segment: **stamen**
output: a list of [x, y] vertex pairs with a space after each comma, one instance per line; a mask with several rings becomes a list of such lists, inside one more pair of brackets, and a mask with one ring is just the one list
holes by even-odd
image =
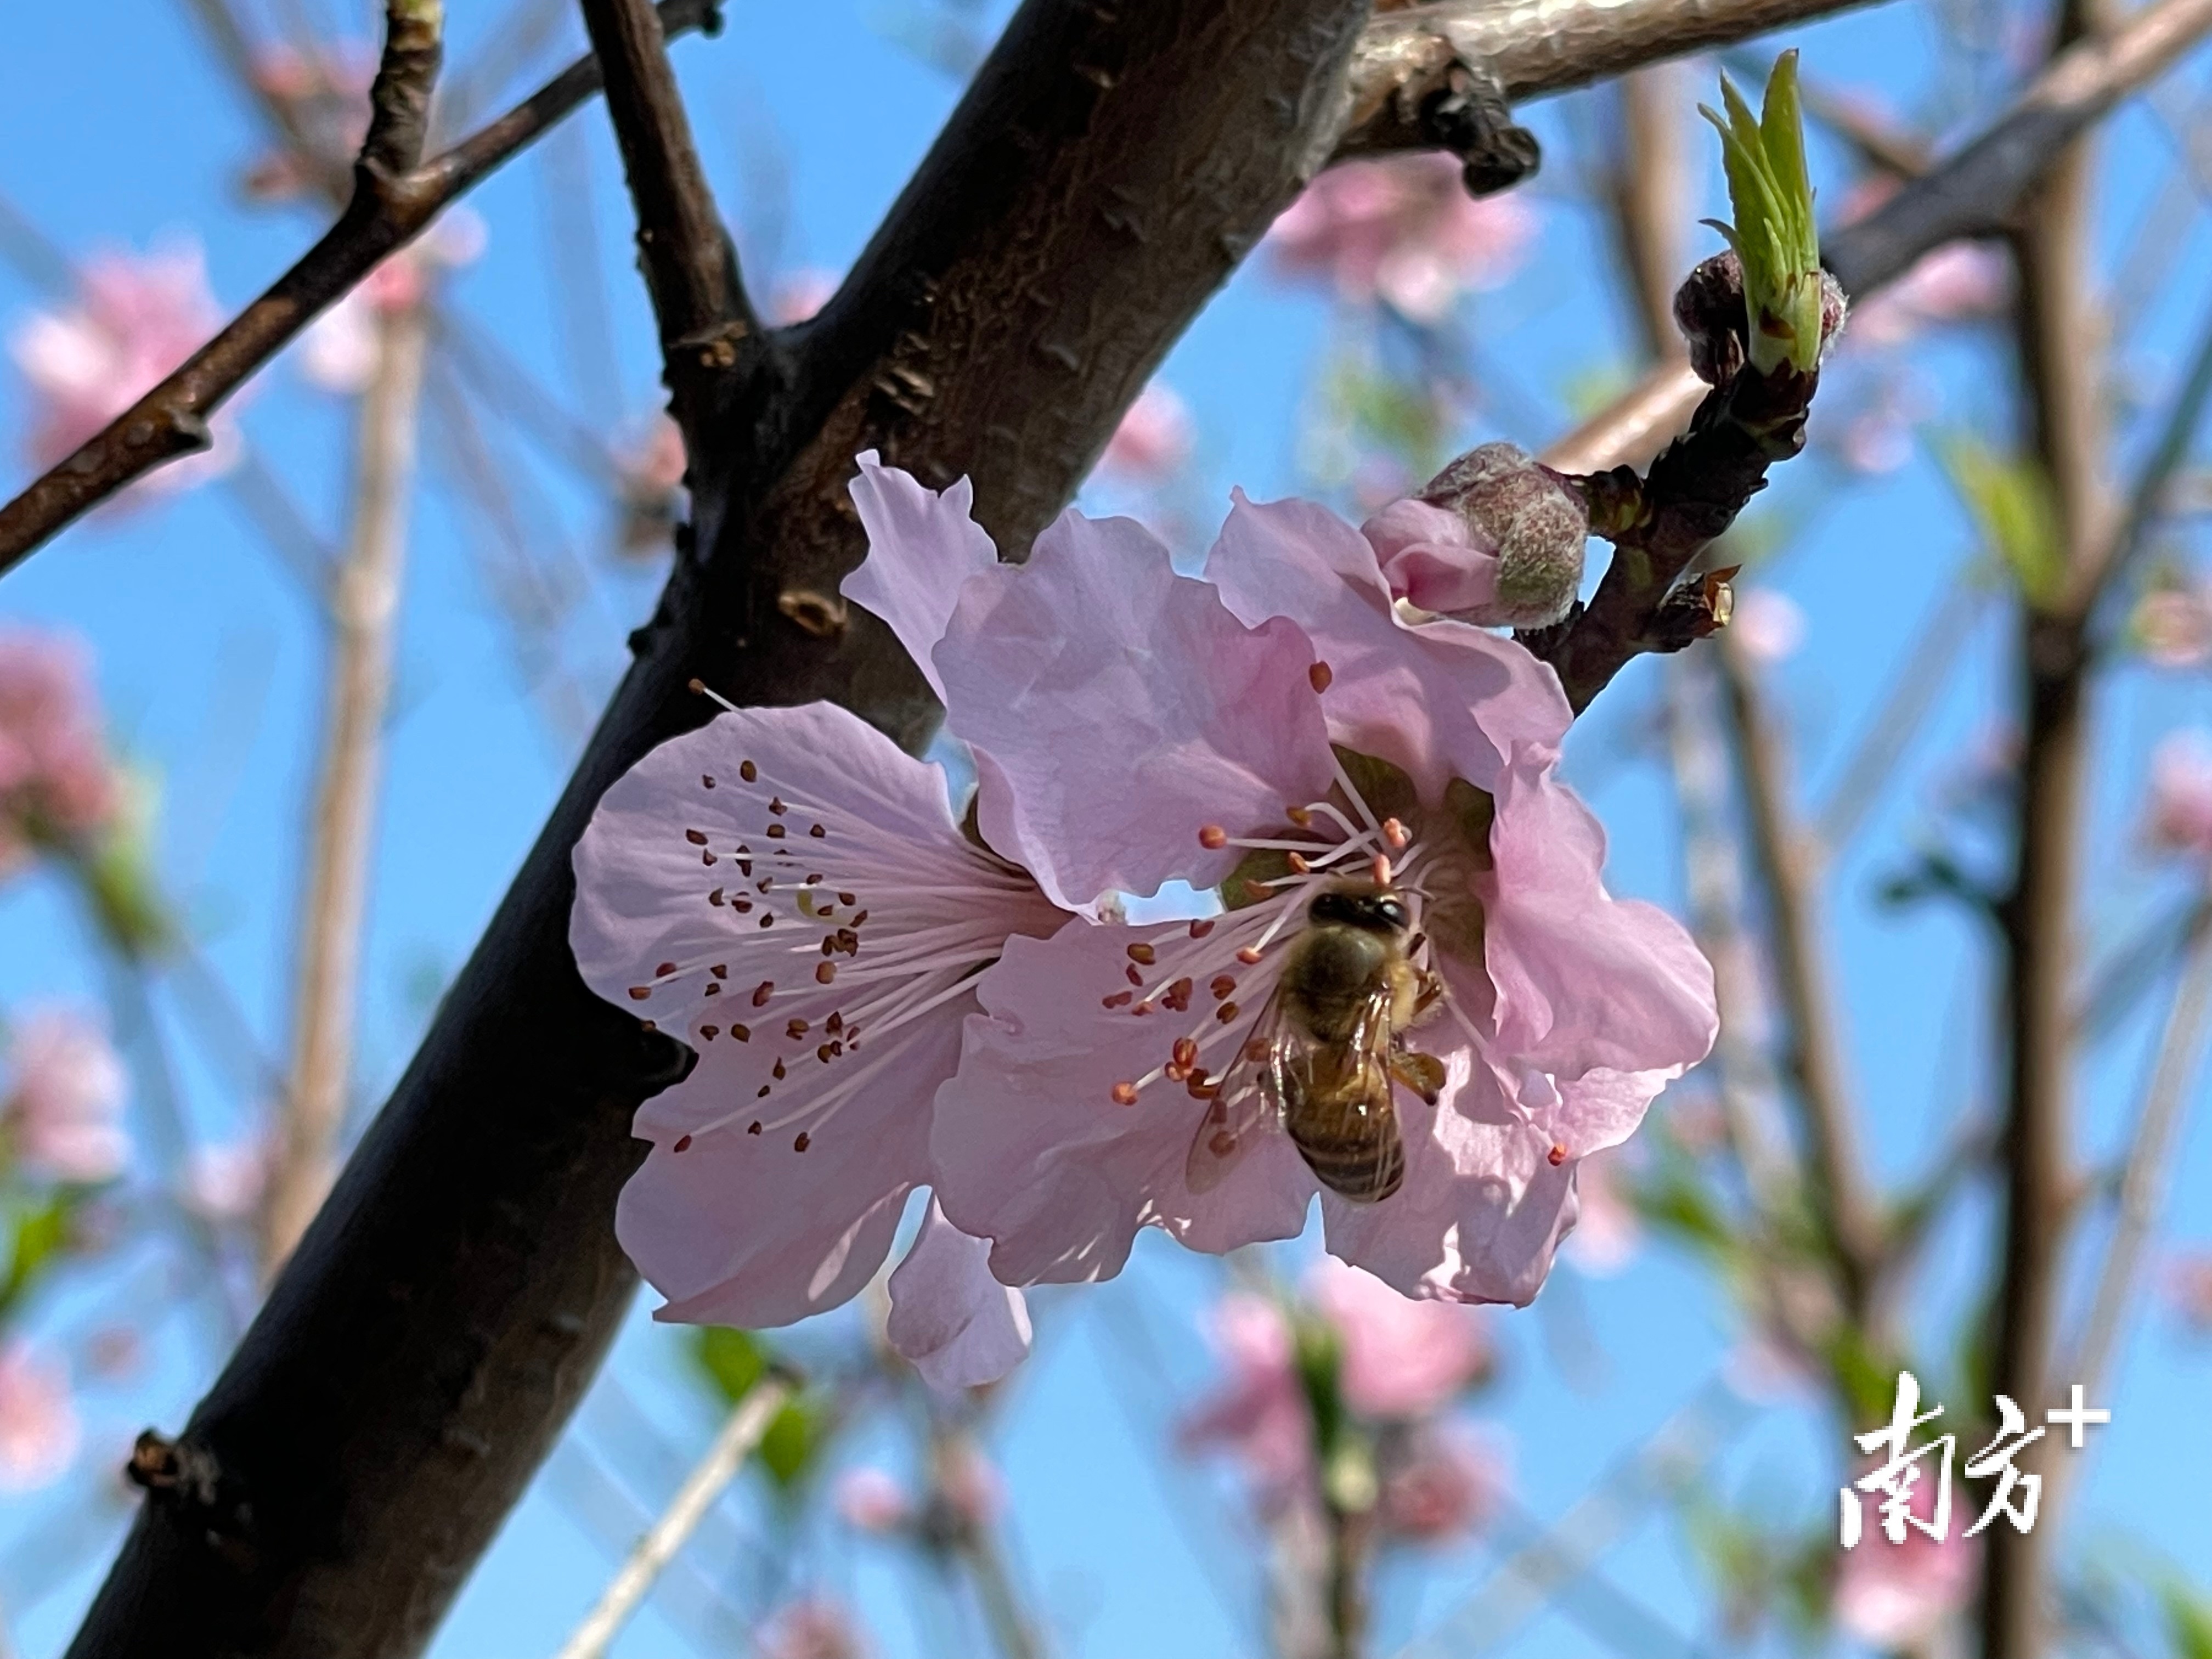
[[1231, 1000], [1222, 1004], [1216, 1012], [1216, 1018], [1224, 1024], [1231, 1024], [1238, 1016], [1240, 1012], [1239, 1006]]
[[684, 836], [687, 842], [695, 846], [702, 847], [707, 846], [708, 839], [705, 833], [695, 828], [687, 828], [684, 832]]
[[802, 1131], [795, 1138], [793, 1144], [794, 1152], [803, 1153], [807, 1150], [811, 1143], [811, 1137], [807, 1132]]
[[1139, 942], [1128, 945], [1126, 952], [1132, 962], [1146, 966], [1153, 965], [1157, 959], [1156, 951], [1152, 945]]
[[1216, 975], [1210, 984], [1209, 988], [1215, 1000], [1220, 1002], [1226, 999], [1235, 989], [1237, 982], [1234, 977], [1226, 974]]
[[1333, 672], [1326, 661], [1317, 661], [1310, 665], [1308, 676], [1312, 688], [1316, 694], [1325, 693], [1333, 682]]
[[774, 981], [763, 980], [753, 991], [751, 997], [752, 1005], [757, 1007], [766, 1006], [775, 989]]
[[1411, 842], [1411, 833], [1401, 820], [1393, 817], [1385, 820], [1382, 827], [1382, 833], [1386, 844], [1394, 851], [1403, 851]]
[[1138, 1097], [1138, 1089], [1134, 1083], [1127, 1081], [1115, 1083], [1111, 1091], [1111, 1097], [1115, 1103], [1126, 1106], [1136, 1104]]
[[693, 1136], [687, 1133], [678, 1139], [672, 1147], [672, 1152], [679, 1154], [689, 1150], [693, 1143]]
[[1213, 930], [1217, 922], [1212, 919], [1194, 920], [1188, 926], [1188, 937], [1193, 940], [1206, 939]]
[[1256, 964], [1261, 960], [1261, 952], [1257, 947], [1247, 946], [1239, 949], [1236, 953], [1237, 960], [1248, 965]]
[[817, 983], [828, 985], [836, 979], [836, 970], [835, 964], [825, 960], [815, 969], [815, 978]]
[[1219, 824], [1208, 824], [1201, 827], [1198, 834], [1200, 845], [1209, 850], [1218, 850], [1228, 844], [1229, 838], [1226, 830]]
[[1554, 1168], [1561, 1166], [1567, 1161], [1569, 1155], [1567, 1149], [1564, 1145], [1555, 1143], [1551, 1148], [1547, 1155], [1548, 1164]]

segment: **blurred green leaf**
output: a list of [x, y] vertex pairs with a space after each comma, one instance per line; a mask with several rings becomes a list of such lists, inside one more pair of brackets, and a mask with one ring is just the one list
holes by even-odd
[[702, 1327], [696, 1331], [692, 1340], [692, 1357], [704, 1379], [721, 1395], [726, 1404], [735, 1406], [758, 1383], [768, 1370], [770, 1358], [766, 1348], [753, 1334], [744, 1330], [720, 1327]]
[[1997, 452], [1972, 435], [1960, 434], [1938, 439], [1935, 448], [1952, 485], [1969, 513], [1984, 544], [2002, 562], [2030, 606], [2041, 611], [2053, 608], [2063, 595], [2066, 571], [2055, 507], [2047, 478], [2035, 463]]
[[1724, 73], [1721, 81], [1726, 118], [1703, 105], [1699, 110], [1721, 134], [1723, 161], [1735, 222], [1717, 225], [1735, 249], [1742, 264], [1751, 365], [1764, 374], [1786, 361], [1800, 371], [1810, 371], [1818, 362], [1821, 341], [1822, 284], [1811, 188], [1806, 166], [1797, 91], [1796, 52], [1783, 52], [1772, 66], [1759, 118]]
[[4, 1279], [0, 1279], [0, 1314], [12, 1308], [30, 1287], [37, 1277], [67, 1243], [74, 1198], [64, 1192], [55, 1194], [18, 1212], [13, 1223], [9, 1267]]
[[805, 1478], [828, 1438], [826, 1419], [815, 1402], [805, 1395], [788, 1402], [773, 1419], [760, 1443], [757, 1455], [778, 1486], [787, 1491]]
[[2160, 1591], [2169, 1639], [2177, 1659], [2212, 1659], [2212, 1607], [2188, 1584], [2179, 1581], [2169, 1582]]

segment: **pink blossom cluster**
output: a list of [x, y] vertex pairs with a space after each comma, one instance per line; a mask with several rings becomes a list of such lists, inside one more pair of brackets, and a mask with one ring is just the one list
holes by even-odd
[[2196, 577], [2174, 574], [2149, 585], [2136, 601], [2130, 620], [2130, 634], [2147, 660], [2155, 666], [2172, 670], [2196, 669], [2212, 660], [2212, 591]]
[[106, 750], [90, 689], [85, 653], [71, 641], [27, 629], [0, 627], [0, 878], [19, 866], [38, 848], [79, 848], [96, 838], [114, 817], [121, 794], [117, 772]]
[[1502, 1449], [1449, 1416], [1453, 1406], [1491, 1373], [1494, 1359], [1486, 1334], [1472, 1310], [1449, 1303], [1411, 1300], [1370, 1274], [1327, 1258], [1307, 1276], [1302, 1297], [1290, 1301], [1241, 1291], [1224, 1297], [1215, 1311], [1214, 1336], [1229, 1372], [1218, 1391], [1185, 1422], [1182, 1438], [1189, 1448], [1223, 1447], [1242, 1462], [1263, 1514], [1321, 1504], [1322, 1471], [1342, 1448], [1323, 1445], [1314, 1408], [1316, 1389], [1323, 1390], [1342, 1407], [1332, 1419], [1338, 1437], [1356, 1437], [1357, 1452], [1373, 1464], [1369, 1502], [1387, 1536], [1407, 1541], [1442, 1541], [1480, 1526], [1507, 1487]]
[[1978, 1581], [1981, 1547], [1959, 1530], [1939, 1540], [1909, 1528], [1903, 1543], [1891, 1543], [1879, 1528], [1870, 1528], [1856, 1547], [1842, 1554], [1831, 1595], [1835, 1624], [1869, 1648], [1886, 1653], [1920, 1652], [1966, 1607]]
[[[143, 255], [109, 253], [89, 259], [78, 274], [78, 292], [64, 308], [33, 313], [9, 335], [9, 349], [33, 394], [28, 447], [32, 463], [43, 471], [64, 459], [180, 366], [215, 333], [223, 319], [207, 281], [204, 255], [197, 242], [179, 240]], [[213, 449], [149, 475], [153, 488], [171, 489], [211, 477], [230, 465], [238, 450], [235, 428], [220, 413], [215, 417]]]
[[1499, 286], [1520, 267], [1534, 242], [1538, 225], [1533, 210], [1519, 193], [1471, 198], [1463, 185], [1460, 162], [1448, 154], [1425, 153], [1335, 166], [1323, 171], [1277, 220], [1266, 238], [1272, 267], [1280, 276], [1320, 281], [1348, 304], [1385, 303], [1413, 322], [1435, 323], [1466, 293]]
[[[988, 1382], [1019, 1359], [1030, 1334], [1019, 1286], [1111, 1277], [1147, 1226], [1208, 1253], [1298, 1234], [1318, 1200], [1328, 1249], [1412, 1297], [1528, 1303], [1575, 1218], [1577, 1163], [1629, 1136], [1661, 1088], [1706, 1054], [1717, 1028], [1711, 969], [1670, 917], [1605, 890], [1603, 831], [1557, 774], [1571, 711], [1549, 666], [1474, 622], [1407, 611], [1375, 538], [1310, 502], [1236, 503], [1199, 577], [1177, 574], [1167, 550], [1135, 522], [1063, 514], [1020, 566], [1000, 564], [962, 482], [939, 494], [866, 454], [852, 489], [871, 552], [842, 591], [890, 624], [936, 692], [980, 781], [963, 822], [942, 775], [836, 706], [735, 709], [653, 751], [607, 792], [577, 848], [570, 943], [588, 985], [698, 1055], [689, 1075], [639, 1109], [635, 1131], [652, 1146], [618, 1205], [617, 1232], [677, 1321], [783, 1324], [849, 1298], [884, 1262], [915, 1188], [933, 1194], [913, 1249], [891, 1279], [890, 1340], [941, 1386]], [[1282, 1128], [1259, 1062], [1282, 1024], [1276, 989], [1319, 899], [1349, 890], [1393, 894], [1405, 913], [1407, 959], [1431, 988], [1417, 1042], [1439, 1079], [1431, 1098], [1400, 1087], [1392, 1103], [1403, 1152], [1393, 1191], [1369, 1202], [1327, 1187]], [[1433, 561], [1496, 562], [1460, 516], [1431, 507]], [[1207, 895], [1183, 921], [1131, 923], [1122, 904], [1175, 883]]]

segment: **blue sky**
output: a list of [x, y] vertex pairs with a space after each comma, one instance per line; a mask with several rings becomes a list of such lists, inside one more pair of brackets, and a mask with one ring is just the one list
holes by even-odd
[[[319, 647], [303, 599], [217, 488], [80, 525], [0, 584], [0, 617], [66, 626], [94, 646], [102, 696], [132, 756], [161, 785], [159, 867], [268, 1054], [282, 1054], [299, 842], [320, 696]], [[1015, 1385], [998, 1449], [1016, 1498], [1019, 1569], [1071, 1654], [1187, 1656], [1257, 1651], [1258, 1577], [1231, 1488], [1169, 1457], [1170, 1425], [1211, 1371], [1192, 1322], [1220, 1284], [1215, 1266], [1159, 1244], [1116, 1285], [1040, 1299], [1040, 1351]], [[478, 532], [436, 477], [416, 515], [366, 970], [361, 1091], [372, 1103], [405, 1060], [438, 983], [465, 956], [560, 785], [571, 744], [533, 708], [485, 584]], [[176, 5], [118, 0], [98, 26], [73, 8], [14, 7], [0, 18], [0, 191], [70, 255], [197, 234], [223, 304], [239, 306], [301, 249], [316, 228], [301, 216], [242, 209], [234, 183], [259, 137]], [[754, 274], [848, 263], [952, 106], [956, 84], [900, 45], [888, 5], [824, 0], [807, 7], [733, 6], [723, 37], [677, 50], [702, 152]], [[1827, 877], [1828, 910], [1875, 1163], [1893, 1180], [1923, 1169], [1986, 1090], [1987, 966], [1971, 922], [1936, 905], [1899, 914], [1871, 901], [1925, 823], [1930, 792], [1983, 738], [2005, 669], [2002, 629], [1984, 618], [1889, 795]], [[1972, 552], [1972, 531], [1927, 456], [1872, 486], [1810, 459], [1785, 470], [1760, 512], [1785, 548], [1765, 573], [1810, 616], [1808, 643], [1778, 679], [1812, 799], [1831, 783], [1917, 623]], [[618, 166], [596, 107], [569, 139], [491, 180], [472, 200], [492, 229], [486, 256], [456, 277], [453, 300], [592, 428], [630, 432], [655, 404], [649, 318], [630, 264]], [[1734, 1318], [1711, 1281], [1660, 1249], [1615, 1279], [1559, 1275], [1534, 1310], [1497, 1321], [1510, 1360], [1493, 1413], [1515, 1439], [1521, 1501], [1553, 1516], [1701, 1387], [1729, 1350]], [[1245, 270], [1202, 315], [1163, 372], [1199, 417], [1198, 498], [1297, 490], [1299, 422], [1332, 336], [1328, 303]], [[1534, 112], [1550, 151], [1540, 241], [1522, 280], [1472, 303], [1469, 325], [1553, 427], [1468, 426], [1457, 447], [1504, 434], [1536, 447], [1569, 420], [1568, 390], [1622, 370], [1631, 336], [1604, 288], [1601, 228], [1565, 197], [1577, 148], [1567, 102]], [[2146, 1538], [2201, 1579], [2212, 1579], [2207, 1358], [2156, 1316], [2137, 1320], [2076, 1535]], [[611, 1567], [547, 1480], [519, 1510], [437, 1644], [441, 1659], [553, 1650]], [[2133, 853], [2132, 823], [2152, 741], [2172, 725], [2212, 722], [2206, 682], [2125, 669], [2100, 694], [2088, 948], [2101, 951], [2179, 890]], [[1679, 903], [1680, 854], [1668, 785], [1644, 732], [1661, 684], [1650, 663], [1626, 673], [1577, 732], [1568, 762], [1610, 828], [1615, 890]], [[1932, 25], [1896, 6], [1800, 32], [1808, 72], [1968, 121], [1988, 100], [1966, 83], [1929, 87]], [[332, 535], [346, 477], [345, 412], [280, 362], [241, 411], [249, 441]], [[145, 1373], [84, 1395], [93, 1455], [106, 1457], [143, 1422], [179, 1423], [223, 1344], [210, 1310], [152, 1278], [150, 1296], [173, 1295]], [[34, 879], [0, 890], [0, 1005], [101, 993], [98, 968], [64, 894]], [[1799, 1516], [1823, 1514], [1840, 1428], [1783, 1409], [1750, 1419], [1711, 1479]], [[556, 191], [588, 198], [614, 325], [623, 406], [606, 408], [601, 375], [562, 339], [548, 279]], [[615, 1370], [684, 1455], [705, 1443], [712, 1412], [641, 1304]], [[866, 1608], [888, 1655], [915, 1651], [917, 1583], [880, 1549], [831, 1540], [807, 1559]], [[1701, 1583], [1680, 1534], [1647, 1522], [1607, 1560], [1607, 1571], [1682, 1631], [1701, 1628]], [[605, 575], [568, 640], [573, 668], [597, 696], [653, 595], [649, 574]], [[2085, 1071], [2085, 1158], [2112, 1147], [2136, 1100], [2155, 1021], [2137, 1015]], [[1942, 426], [1991, 422], [2005, 409], [2004, 355], [1969, 337], [1927, 353]], [[1383, 1620], [1393, 1643], [1422, 1629], [1480, 1581], [1487, 1554], [1477, 1546], [1392, 1575]], [[532, 526], [603, 569], [604, 509], [533, 459], [521, 489]], [[2203, 284], [2182, 282], [2183, 300], [2127, 319], [2126, 391], [2157, 403]], [[2100, 246], [2124, 249], [2146, 206], [2140, 161], [2171, 142], [2139, 113], [2115, 125], [2118, 183], [2100, 199]], [[99, 1575], [91, 1559], [42, 1593], [16, 1632], [27, 1655], [58, 1653]], [[2172, 1233], [2212, 1239], [2212, 1139], [2192, 1123], [2172, 1176]], [[219, 1069], [193, 1058], [184, 1067], [191, 1120], [209, 1139], [239, 1133], [235, 1091]], [[1965, 1219], [1943, 1235], [1928, 1281], [1930, 1311], [1967, 1282], [1979, 1235]], [[1556, 1612], [1529, 1625], [1513, 1652], [1574, 1656], [1600, 1650]], [[0, 1559], [57, 1515], [52, 1495], [0, 1505]], [[648, 1609], [617, 1646], [627, 1659], [686, 1650], [660, 1613]], [[2206, 270], [2204, 228], [2195, 215], [2169, 234], [2184, 271]], [[40, 1319], [80, 1325], [113, 1284], [70, 1292]], [[15, 270], [0, 268], [0, 325], [40, 300]], [[21, 383], [0, 374], [0, 438], [21, 428]], [[1720, 210], [1717, 169], [1700, 137], [1702, 213]], [[456, 62], [490, 24], [458, 7]], [[0, 1578], [0, 1604], [21, 1605], [33, 1587]], [[740, 1502], [733, 1527], [767, 1524]]]

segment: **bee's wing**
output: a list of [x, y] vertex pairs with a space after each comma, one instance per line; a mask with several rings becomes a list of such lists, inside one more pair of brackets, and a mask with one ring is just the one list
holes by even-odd
[[1282, 1017], [1279, 988], [1268, 999], [1202, 1115], [1185, 1160], [1186, 1184], [1193, 1193], [1203, 1194], [1218, 1187], [1255, 1139], [1281, 1117], [1286, 1068], [1300, 1061], [1304, 1042]]

